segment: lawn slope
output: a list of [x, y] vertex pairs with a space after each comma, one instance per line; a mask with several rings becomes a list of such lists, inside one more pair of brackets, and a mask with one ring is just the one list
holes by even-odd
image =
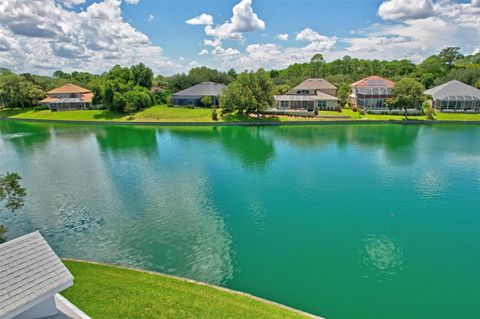
[[94, 319], [129, 318], [143, 319], [156, 318], [282, 318], [309, 318], [307, 316], [276, 305], [258, 300], [245, 295], [230, 292], [213, 287], [158, 274], [111, 266], [78, 261], [64, 260], [65, 264], [75, 278], [73, 286], [61, 293], [64, 296]]

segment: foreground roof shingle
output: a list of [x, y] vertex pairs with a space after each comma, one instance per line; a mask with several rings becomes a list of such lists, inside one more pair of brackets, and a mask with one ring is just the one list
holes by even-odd
[[11, 318], [38, 304], [47, 298], [72, 285], [73, 281], [73, 277], [39, 232], [35, 232], [7, 242], [0, 245], [0, 318]]
[[177, 98], [187, 97], [190, 98], [200, 98], [204, 96], [217, 96], [221, 95], [226, 85], [212, 82], [204, 82], [199, 84], [198, 84], [186, 89], [176, 93], [171, 96]]

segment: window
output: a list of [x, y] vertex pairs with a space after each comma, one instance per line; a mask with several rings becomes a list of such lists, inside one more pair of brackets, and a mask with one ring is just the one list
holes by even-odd
[[320, 100], [318, 101], [317, 102], [317, 106], [320, 108], [326, 108], [326, 101], [324, 100]]
[[288, 106], [288, 101], [280, 101], [280, 107], [283, 108], [288, 108], [289, 104]]

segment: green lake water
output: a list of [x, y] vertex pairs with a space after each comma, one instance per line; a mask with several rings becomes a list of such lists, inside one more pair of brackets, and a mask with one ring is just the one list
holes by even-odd
[[480, 318], [480, 125], [338, 125], [259, 127], [176, 127], [36, 124], [0, 121], [0, 172], [15, 171], [21, 174], [28, 193], [26, 206], [14, 214], [0, 208], [0, 222], [9, 227], [9, 239], [39, 229], [59, 255], [137, 267], [201, 280], [246, 292], [329, 318]]

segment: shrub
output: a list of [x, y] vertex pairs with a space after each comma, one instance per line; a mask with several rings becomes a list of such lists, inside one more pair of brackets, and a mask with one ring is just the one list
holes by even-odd
[[354, 106], [351, 106], [351, 110], [354, 112], [357, 112], [358, 111], [358, 107], [356, 105], [352, 105]]
[[435, 120], [436, 118], [437, 112], [434, 107], [429, 106], [423, 110], [425, 115], [427, 116], [427, 119], [431, 120]]
[[217, 121], [218, 121], [218, 114], [216, 110], [217, 109], [212, 109], [211, 116], [212, 120]]
[[335, 110], [339, 113], [343, 112], [342, 111], [342, 109], [341, 105], [337, 105], [335, 108]]
[[[50, 109], [46, 106], [44, 105], [41, 105], [34, 107], [34, 111], [39, 111], [46, 110]], [[1, 106], [0, 109], [2, 108]]]

